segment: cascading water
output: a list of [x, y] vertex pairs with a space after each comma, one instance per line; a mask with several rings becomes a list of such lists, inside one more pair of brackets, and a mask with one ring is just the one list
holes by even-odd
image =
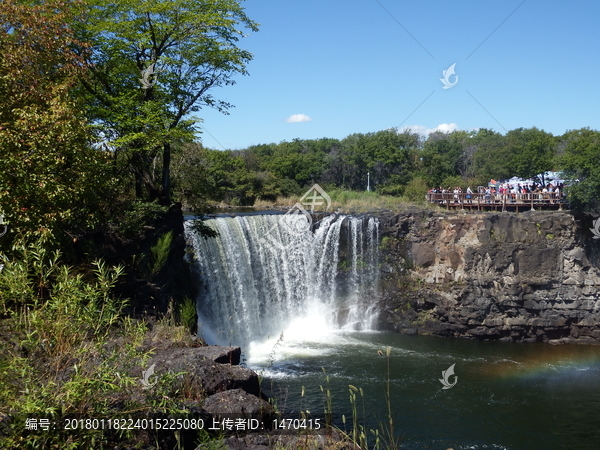
[[[192, 220], [186, 223], [186, 233], [193, 250], [193, 260], [203, 286], [198, 301], [201, 332], [209, 342], [242, 345], [247, 365], [261, 374], [266, 394], [277, 399], [277, 410], [294, 418], [309, 410], [312, 417], [324, 417], [324, 406], [333, 413], [334, 424], [344, 429], [345, 419], [357, 413], [357, 403], [348, 403], [349, 385], [361, 391], [359, 419], [366, 429], [378, 430], [381, 423], [387, 424], [391, 404], [395, 436], [406, 450], [437, 448], [543, 450], [550, 448], [597, 449], [600, 438], [596, 419], [600, 397], [600, 349], [584, 346], [518, 346], [503, 342], [487, 343], [404, 335], [389, 331], [355, 332], [369, 329], [377, 299], [379, 223], [374, 219], [330, 215], [309, 229], [303, 216], [290, 214], [282, 216], [245, 216], [207, 220], [206, 224], [218, 232], [218, 237], [205, 239], [195, 232]], [[444, 390], [439, 375], [455, 363], [458, 383], [453, 389]]]
[[194, 231], [193, 221], [186, 222], [186, 235], [193, 248], [193, 260], [201, 281], [201, 291], [198, 301], [199, 327], [206, 340], [212, 343], [248, 346], [253, 341], [258, 342], [284, 334], [284, 338], [292, 338], [295, 333], [311, 338], [339, 329], [369, 329], [374, 326], [378, 267], [379, 224], [378, 219], [336, 215], [326, 216], [311, 227], [304, 215], [253, 215], [211, 219], [204, 222], [218, 233], [218, 237], [203, 237]]

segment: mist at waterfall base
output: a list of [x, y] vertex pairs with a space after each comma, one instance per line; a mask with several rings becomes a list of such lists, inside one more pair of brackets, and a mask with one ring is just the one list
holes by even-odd
[[[358, 393], [357, 406], [360, 422], [368, 431], [388, 422], [386, 396], [388, 378], [395, 434], [400, 438], [401, 448], [412, 449], [600, 449], [600, 349], [596, 347], [536, 345], [470, 341], [421, 336], [409, 336], [374, 330], [376, 322], [379, 229], [376, 219], [329, 215], [309, 229], [301, 215], [283, 217], [262, 215], [212, 219], [205, 222], [220, 234], [217, 238], [203, 238], [193, 231], [192, 222], [185, 223], [188, 239], [193, 246], [195, 266], [203, 286], [199, 304], [201, 334], [211, 343], [242, 345], [247, 365], [261, 374], [267, 395], [277, 398], [277, 409], [291, 418], [309, 409], [313, 417], [322, 417], [326, 400], [321, 388], [331, 391], [334, 423], [342, 429], [351, 427], [352, 407], [349, 400], [349, 384], [363, 390], [363, 399]], [[442, 372], [455, 363], [456, 386], [443, 390]], [[385, 356], [387, 346], [391, 348], [389, 361]]]

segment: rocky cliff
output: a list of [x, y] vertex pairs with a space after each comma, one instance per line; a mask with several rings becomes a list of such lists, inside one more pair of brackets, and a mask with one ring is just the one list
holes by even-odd
[[594, 240], [590, 231], [591, 219], [577, 220], [568, 212], [486, 213], [443, 213], [414, 210], [383, 219], [382, 312], [380, 319], [382, 327], [412, 334], [431, 334], [489, 340], [560, 343], [600, 343], [600, 240]]

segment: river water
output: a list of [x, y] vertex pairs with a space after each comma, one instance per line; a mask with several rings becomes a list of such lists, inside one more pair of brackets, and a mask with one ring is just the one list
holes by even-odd
[[[199, 329], [209, 343], [242, 345], [245, 364], [260, 373], [266, 393], [277, 399], [277, 409], [288, 417], [299, 417], [301, 412], [309, 410], [313, 418], [323, 417], [327, 397], [324, 392], [329, 390], [334, 424], [349, 431], [354, 408], [359, 423], [366, 429], [372, 445], [375, 441], [371, 432], [388, 423], [388, 399], [395, 434], [402, 449], [505, 449], [518, 450], [565, 449], [600, 450], [600, 347], [482, 342], [400, 334], [372, 330], [376, 314], [372, 307], [378, 281], [377, 258], [379, 233], [376, 219], [334, 215], [308, 227], [301, 216], [281, 217], [256, 215], [212, 219], [205, 222], [219, 233], [218, 238], [201, 238], [186, 222], [186, 232], [193, 250], [193, 259], [202, 287], [198, 301]], [[454, 365], [454, 375], [446, 378], [451, 388], [444, 389], [442, 372]], [[358, 390], [355, 409], [349, 399], [350, 384]]]
[[[387, 381], [389, 375], [390, 401], [395, 434], [401, 439], [401, 449], [505, 449], [518, 450], [581, 449], [600, 450], [600, 348], [580, 346], [550, 346], [542, 344], [516, 344], [496, 342], [479, 342], [423, 336], [406, 336], [391, 332], [327, 333], [320, 331], [318, 339], [303, 339], [292, 331], [286, 340], [286, 333], [273, 352], [274, 340], [251, 346], [247, 364], [266, 378], [263, 384], [268, 393], [277, 397], [279, 410], [292, 416], [303, 410], [322, 414], [325, 407], [325, 397], [320, 388], [329, 386], [332, 396], [334, 420], [344, 430], [340, 415], [345, 414], [349, 425], [352, 411], [349, 395], [349, 384], [364, 391], [364, 415], [362, 401], [358, 401], [359, 419], [366, 429], [378, 429], [381, 422], [387, 423]], [[449, 377], [453, 388], [445, 389], [439, 380], [452, 363], [456, 377]], [[387, 347], [391, 347], [388, 370]]]

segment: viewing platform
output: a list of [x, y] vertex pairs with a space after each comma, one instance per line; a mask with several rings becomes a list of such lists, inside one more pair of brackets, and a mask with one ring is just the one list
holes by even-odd
[[520, 193], [514, 194], [510, 193], [498, 194], [472, 193], [474, 194], [461, 193], [455, 194], [451, 192], [447, 193], [427, 193], [426, 196], [428, 202], [444, 207], [449, 210], [453, 209], [485, 211], [518, 212], [533, 210], [560, 210], [569, 209], [565, 198], [562, 193]]

